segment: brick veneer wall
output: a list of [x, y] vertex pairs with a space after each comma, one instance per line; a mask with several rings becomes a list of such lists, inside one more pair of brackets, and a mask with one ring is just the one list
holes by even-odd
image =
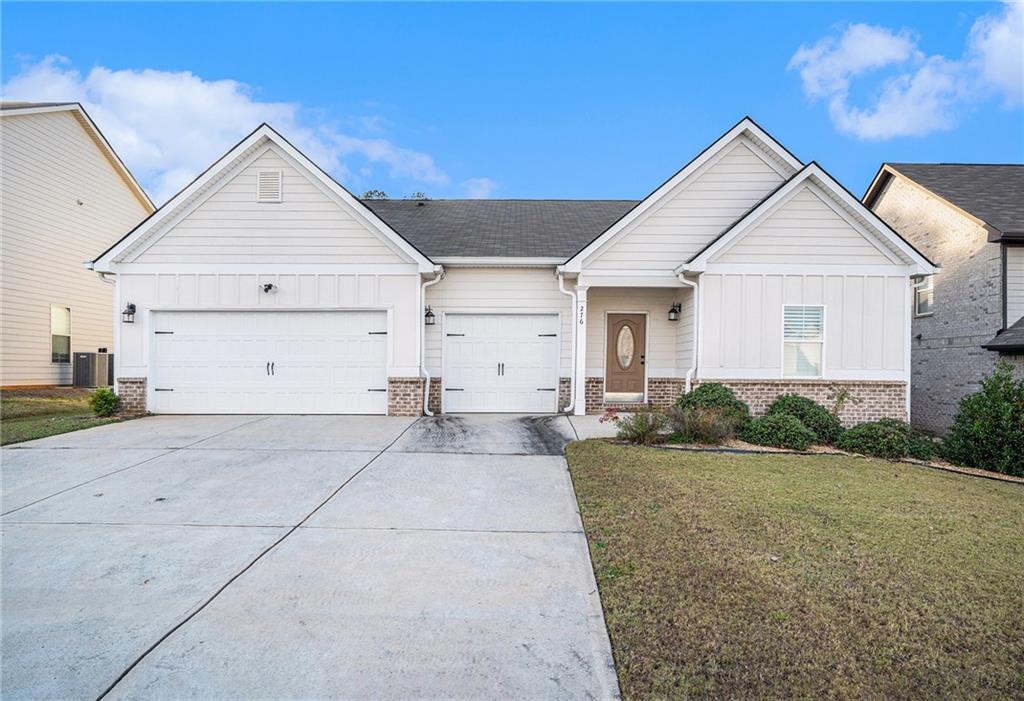
[[[567, 406], [571, 398], [572, 379], [569, 377], [560, 377], [559, 380], [558, 405], [557, 410], [560, 411]], [[568, 411], [572, 412], [572, 407], [568, 407]]]
[[441, 413], [442, 409], [441, 400], [442, 395], [441, 394], [442, 383], [440, 377], [431, 377], [428, 401], [428, 406], [431, 411], [436, 414]]
[[418, 416], [422, 415], [424, 379], [419, 377], [389, 377], [388, 382], [388, 416]]
[[147, 378], [118, 378], [116, 383], [118, 395], [121, 401], [120, 413], [127, 415], [138, 415], [145, 414], [147, 410], [146, 402]]
[[[849, 395], [838, 417], [845, 427], [882, 418], [906, 419], [906, 384], [902, 382], [882, 381], [764, 380], [716, 380], [715, 382], [729, 386], [739, 398], [750, 406], [752, 415], [761, 416], [778, 396], [785, 394], [798, 394], [809, 398], [831, 410], [840, 391], [845, 389]], [[586, 378], [586, 413], [601, 413], [607, 409], [628, 410], [647, 406], [667, 410], [684, 390], [686, 380], [679, 378], [648, 378], [648, 403], [620, 403], [612, 405], [605, 404], [603, 394], [604, 378]], [[699, 385], [700, 381], [693, 381], [693, 388]]]

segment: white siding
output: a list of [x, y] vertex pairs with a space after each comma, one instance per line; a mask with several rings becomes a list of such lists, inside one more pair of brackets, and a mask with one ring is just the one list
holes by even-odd
[[743, 232], [738, 240], [712, 260], [728, 263], [751, 263], [850, 264], [887, 265], [893, 262], [855, 228], [826, 203], [824, 196], [813, 185], [805, 184], [792, 197], [747, 231]]
[[668, 272], [694, 255], [725, 228], [782, 182], [782, 178], [746, 139], [741, 138], [699, 174], [686, 180], [617, 238], [595, 253], [584, 263], [585, 269], [660, 270]]
[[685, 339], [689, 335], [679, 327], [685, 323], [685, 317], [678, 322], [668, 322], [668, 309], [675, 303], [688, 301], [690, 293], [681, 289], [667, 288], [592, 288], [588, 291], [586, 375], [590, 377], [605, 377], [606, 333], [606, 315], [610, 312], [648, 312], [646, 366], [648, 377], [674, 377], [683, 375], [692, 362], [688, 355], [684, 365], [679, 366], [677, 349], [680, 335]]
[[[248, 164], [141, 254], [135, 254], [134, 262], [155, 263], [363, 263], [372, 264], [409, 262], [408, 258], [396, 250], [347, 207], [326, 192], [275, 147], [271, 148]], [[276, 170], [283, 172], [283, 198], [280, 203], [257, 202], [257, 171]]]
[[1024, 246], [1006, 246], [1006, 297], [1007, 325], [1011, 325], [1024, 316]]
[[437, 325], [426, 328], [426, 365], [432, 376], [440, 376], [441, 369], [442, 313], [449, 312], [510, 313], [542, 312], [560, 314], [561, 377], [569, 377], [572, 364], [571, 331], [571, 298], [559, 292], [557, 279], [552, 269], [506, 268], [452, 268], [447, 271], [444, 280], [427, 288], [427, 304], [431, 306], [437, 318]]
[[[119, 377], [142, 377], [148, 374], [150, 332], [148, 311], [153, 308], [221, 310], [267, 308], [284, 310], [290, 308], [315, 309], [383, 309], [391, 312], [391, 328], [388, 336], [389, 352], [389, 376], [418, 376], [417, 328], [423, 322], [418, 303], [418, 274], [396, 275], [355, 274], [224, 273], [196, 274], [189, 273], [135, 274], [128, 273], [119, 274], [121, 305], [131, 302], [137, 305], [136, 324], [120, 324]], [[273, 283], [278, 287], [273, 293], [264, 293], [261, 288], [264, 283]]]
[[782, 373], [782, 305], [825, 305], [825, 345], [824, 378], [829, 379], [905, 380], [906, 324], [908, 279], [894, 272], [892, 276], [838, 275], [704, 274], [701, 279], [703, 297], [701, 355], [698, 375], [703, 378], [780, 378]]
[[72, 308], [72, 352], [95, 351], [102, 346], [112, 351], [113, 286], [83, 267], [83, 261], [94, 259], [148, 214], [149, 206], [136, 197], [97, 144], [70, 111], [2, 117], [0, 121], [2, 224], [0, 251], [0, 363], [0, 385], [71, 383], [71, 365], [50, 363], [50, 304]]

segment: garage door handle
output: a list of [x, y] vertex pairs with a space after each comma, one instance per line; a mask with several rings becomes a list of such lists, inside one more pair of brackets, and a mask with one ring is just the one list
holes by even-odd
[[266, 367], [266, 373], [269, 377], [270, 373], [270, 363], [268, 360]]
[[270, 372], [272, 376], [275, 375], [275, 363], [273, 362], [271, 362], [270, 367]]

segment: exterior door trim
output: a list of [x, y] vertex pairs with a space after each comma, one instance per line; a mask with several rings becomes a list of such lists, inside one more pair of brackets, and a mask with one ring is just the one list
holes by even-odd
[[649, 351], [651, 331], [650, 312], [646, 310], [631, 310], [609, 309], [604, 311], [602, 347], [602, 372], [601, 376], [603, 384], [602, 400], [607, 393], [607, 384], [606, 379], [608, 364], [607, 350], [608, 346], [608, 315], [628, 314], [645, 316], [645, 342], [643, 351], [645, 356], [642, 403], [646, 403], [648, 399], [648, 391], [649, 379], [648, 374], [650, 365], [649, 358]]

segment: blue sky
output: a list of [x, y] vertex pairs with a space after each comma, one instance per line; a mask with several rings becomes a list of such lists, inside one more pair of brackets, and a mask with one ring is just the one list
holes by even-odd
[[2, 34], [2, 75], [6, 99], [81, 100], [157, 201], [164, 199], [265, 118], [356, 193], [374, 187], [400, 197], [418, 190], [435, 197], [639, 198], [646, 194], [747, 113], [803, 160], [816, 160], [859, 196], [882, 161], [1021, 162], [1024, 158], [1022, 9], [993, 3], [881, 4], [410, 4], [4, 4]]

